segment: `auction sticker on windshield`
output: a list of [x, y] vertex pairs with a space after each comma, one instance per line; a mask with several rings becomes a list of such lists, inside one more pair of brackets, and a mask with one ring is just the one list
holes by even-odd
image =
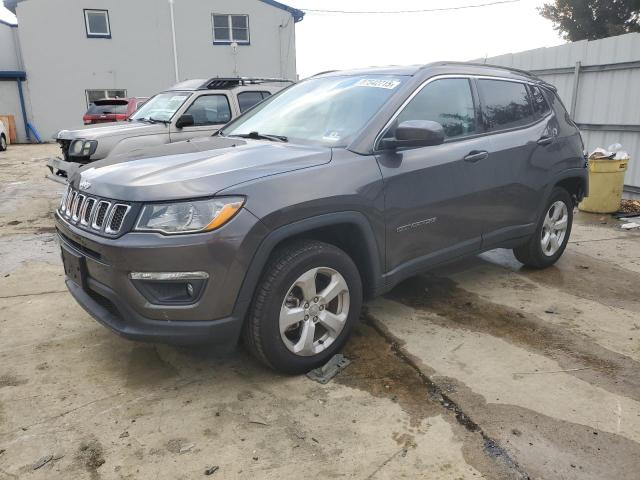
[[390, 89], [394, 89], [400, 84], [400, 80], [394, 80], [372, 79], [360, 79], [356, 84], [356, 86], [361, 86], [379, 88]]

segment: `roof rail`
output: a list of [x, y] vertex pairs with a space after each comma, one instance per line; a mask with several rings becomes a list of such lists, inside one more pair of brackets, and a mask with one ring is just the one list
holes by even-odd
[[339, 71], [337, 70], [325, 70], [327, 71], [322, 71], [317, 73], [313, 75], [312, 76], [312, 77], [316, 77], [322, 75], [335, 72]]
[[470, 62], [448, 61], [441, 62], [436, 62], [425, 65], [422, 68], [433, 66], [446, 65], [452, 65], [473, 66], [495, 68], [506, 70], [515, 73], [528, 77], [537, 78], [535, 75], [528, 71], [511, 67], [504, 66], [484, 63]]
[[292, 80], [279, 78], [268, 78], [246, 77], [214, 77], [205, 81], [198, 89], [216, 89], [231, 88], [237, 86], [251, 85], [255, 84], [276, 82], [281, 83], [294, 83]]

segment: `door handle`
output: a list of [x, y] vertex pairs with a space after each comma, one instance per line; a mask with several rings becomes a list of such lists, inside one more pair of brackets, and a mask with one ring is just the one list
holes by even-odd
[[476, 162], [487, 158], [489, 154], [487, 151], [484, 151], [472, 150], [468, 155], [464, 157], [464, 161], [474, 163]]
[[537, 142], [538, 145], [542, 145], [545, 146], [550, 144], [554, 141], [553, 137], [544, 135], [546, 136], [542, 136]]

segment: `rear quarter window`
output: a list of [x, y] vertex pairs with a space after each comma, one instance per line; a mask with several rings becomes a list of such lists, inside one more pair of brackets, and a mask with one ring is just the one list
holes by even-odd
[[548, 103], [542, 91], [539, 87], [535, 86], [531, 86], [531, 96], [534, 113], [539, 117], [544, 117], [550, 112], [550, 108]]
[[249, 109], [258, 103], [270, 96], [270, 92], [266, 91], [244, 91], [237, 94], [240, 111], [242, 113]]
[[488, 80], [482, 79], [477, 81], [481, 100], [483, 121], [486, 130], [491, 131], [514, 128], [532, 123], [535, 119], [527, 87], [524, 83], [498, 80]]

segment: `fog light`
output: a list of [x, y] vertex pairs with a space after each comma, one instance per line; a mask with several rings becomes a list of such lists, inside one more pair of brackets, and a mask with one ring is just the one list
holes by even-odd
[[198, 301], [202, 295], [209, 276], [206, 272], [132, 272], [128, 275], [132, 283], [136, 288], [151, 304], [162, 305], [184, 305], [193, 304]]

